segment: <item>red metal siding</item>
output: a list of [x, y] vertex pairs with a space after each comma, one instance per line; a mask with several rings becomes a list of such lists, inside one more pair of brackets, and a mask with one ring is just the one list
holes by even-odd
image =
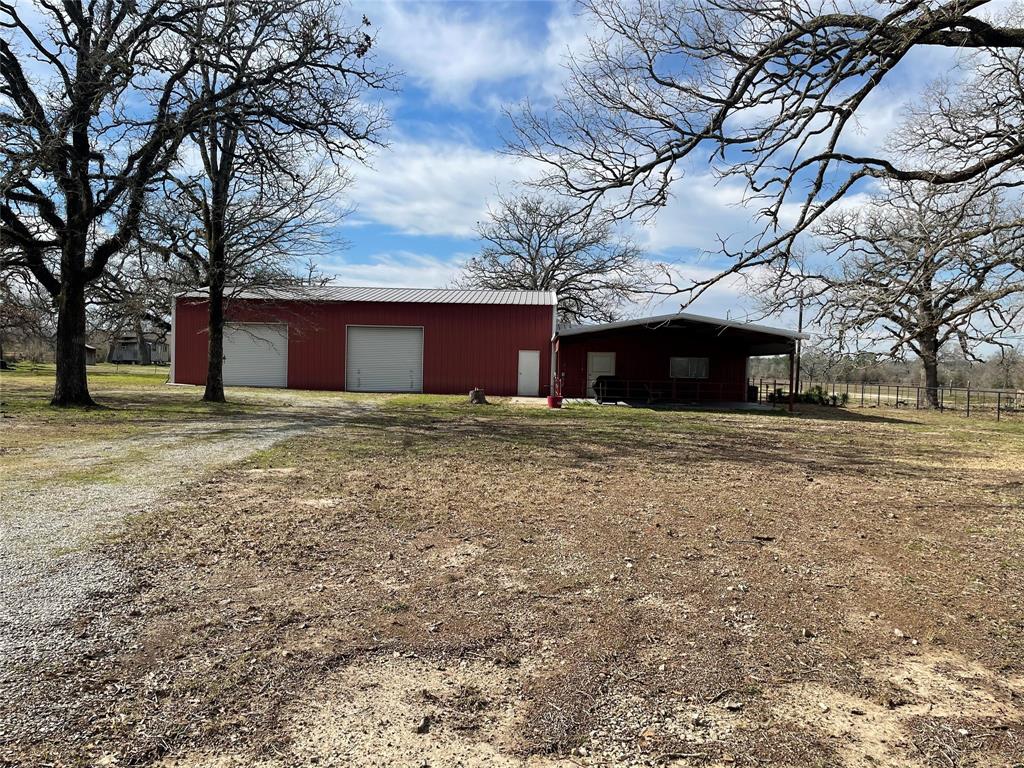
[[[359, 302], [311, 302], [234, 300], [226, 308], [229, 322], [283, 322], [289, 325], [288, 360], [288, 388], [300, 389], [344, 390], [346, 325], [381, 325], [422, 326], [424, 330], [424, 392], [438, 394], [462, 394], [477, 386], [494, 395], [515, 395], [518, 387], [518, 350], [540, 350], [540, 394], [548, 394], [550, 378], [550, 340], [552, 332], [552, 306]], [[207, 308], [205, 300], [178, 299], [175, 317], [174, 342], [174, 375], [177, 383], [205, 384], [207, 361]]]
[[588, 352], [614, 352], [616, 356], [616, 378], [640, 381], [669, 382], [669, 357], [709, 357], [709, 378], [705, 380], [679, 380], [679, 399], [746, 401], [746, 349], [727, 344], [688, 339], [682, 334], [660, 333], [646, 329], [629, 328], [600, 334], [561, 337], [559, 341], [558, 370], [563, 377], [563, 395], [569, 397], [586, 397]]

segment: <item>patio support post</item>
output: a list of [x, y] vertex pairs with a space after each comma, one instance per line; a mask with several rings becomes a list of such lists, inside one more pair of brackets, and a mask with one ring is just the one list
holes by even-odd
[[795, 352], [789, 352], [789, 377], [790, 387], [788, 411], [793, 412], [794, 410], [795, 396], [795, 384], [794, 380], [795, 372]]

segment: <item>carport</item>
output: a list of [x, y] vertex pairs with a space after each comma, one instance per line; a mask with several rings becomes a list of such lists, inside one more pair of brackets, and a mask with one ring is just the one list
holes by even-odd
[[686, 313], [677, 313], [594, 325], [583, 325], [560, 328], [554, 338], [554, 350], [562, 394], [567, 397], [675, 402], [747, 402], [757, 397], [748, 391], [750, 357], [789, 355], [791, 381], [797, 340], [808, 337], [795, 331]]

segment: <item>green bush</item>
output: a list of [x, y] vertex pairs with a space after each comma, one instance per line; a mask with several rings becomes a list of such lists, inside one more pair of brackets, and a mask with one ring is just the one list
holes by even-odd
[[803, 403], [835, 407], [839, 405], [846, 405], [848, 402], [848, 393], [839, 394], [831, 391], [831, 393], [820, 385], [814, 385], [809, 389], [797, 396], [797, 401]]

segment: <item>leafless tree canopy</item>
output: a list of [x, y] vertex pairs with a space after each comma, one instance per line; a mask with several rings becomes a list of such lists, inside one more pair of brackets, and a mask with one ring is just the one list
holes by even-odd
[[1004, 201], [996, 191], [975, 195], [972, 189], [955, 189], [918, 182], [889, 182], [887, 191], [857, 210], [835, 211], [820, 218], [817, 230], [821, 252], [771, 277], [762, 298], [771, 313], [805, 301], [817, 310], [813, 320], [832, 335], [840, 346], [887, 344], [893, 357], [908, 349], [922, 360], [927, 387], [937, 387], [937, 366], [942, 348], [957, 345], [965, 358], [976, 359], [981, 344], [1011, 345], [1007, 335], [1024, 317], [1024, 208]]
[[[364, 22], [351, 29], [339, 23], [333, 5], [325, 0], [119, 0], [39, 2], [30, 9], [9, 0], [0, 0], [0, 159], [0, 240], [6, 268], [26, 268], [54, 299], [58, 310], [56, 404], [90, 404], [84, 362], [85, 286], [101, 277], [111, 258], [128, 247], [137, 234], [141, 212], [151, 185], [174, 163], [183, 140], [202, 126], [240, 114], [272, 135], [300, 133], [332, 157], [363, 154], [365, 134], [381, 124], [383, 113], [361, 102], [358, 95], [383, 77], [365, 64], [372, 42]], [[228, 76], [242, 69], [244, 77]]]
[[[275, 61], [282, 46], [304, 48], [309, 54], [283, 78], [256, 91], [244, 90], [224, 101], [219, 112], [194, 125], [183, 148], [199, 158], [193, 166], [181, 160], [165, 175], [162, 200], [151, 208], [147, 221], [155, 231], [146, 244], [186, 263], [209, 293], [209, 356], [205, 399], [223, 402], [223, 335], [225, 286], [250, 287], [278, 282], [287, 276], [293, 259], [312, 256], [325, 247], [322, 239], [343, 213], [334, 201], [348, 182], [343, 163], [363, 160], [369, 147], [379, 143], [386, 120], [380, 109], [366, 102], [367, 91], [388, 86], [389, 75], [370, 66], [371, 38], [362, 30], [370, 24], [364, 17], [356, 29], [347, 30], [331, 3], [307, 0], [274, 0], [247, 9], [244, 23], [234, 23], [235, 5], [213, 15], [216, 27], [224, 29], [211, 53], [182, 84], [192, 101], [202, 101], [206, 94], [246, 82], [258, 72], [263, 60]], [[204, 17], [193, 37], [203, 37], [210, 18]]]
[[28, 272], [22, 269], [16, 269], [6, 272], [0, 282], [0, 360], [6, 360], [12, 345], [17, 343], [24, 347], [30, 347], [41, 342], [45, 343], [52, 339], [55, 332], [51, 308], [50, 298]]
[[595, 210], [576, 211], [570, 204], [534, 195], [502, 200], [477, 230], [484, 244], [479, 254], [468, 261], [458, 283], [465, 287], [556, 291], [559, 299], [558, 309], [560, 322], [607, 321], [616, 319], [625, 304], [649, 294], [657, 284], [657, 271], [633, 242], [616, 234], [614, 219]]
[[[527, 108], [512, 117], [517, 131], [512, 150], [543, 163], [548, 170], [540, 183], [572, 194], [588, 205], [609, 200], [620, 215], [643, 213], [664, 205], [681, 163], [691, 157], [712, 161], [723, 175], [743, 178], [767, 222], [763, 234], [751, 242], [723, 247], [735, 260], [729, 271], [785, 259], [798, 236], [863, 179], [886, 179], [948, 185], [986, 178], [994, 183], [1017, 184], [1024, 151], [1024, 85], [1020, 69], [1024, 28], [982, 20], [983, 0], [856, 2], [851, 3], [763, 0], [582, 0], [587, 12], [600, 28], [583, 55], [571, 62], [568, 90], [551, 111]], [[913, 49], [920, 46], [935, 46], [985, 54], [970, 61], [974, 75], [963, 87], [964, 99], [934, 93], [926, 117], [898, 153], [866, 157], [848, 151], [842, 139], [855, 129], [861, 105]], [[709, 283], [695, 285], [697, 294]]]

